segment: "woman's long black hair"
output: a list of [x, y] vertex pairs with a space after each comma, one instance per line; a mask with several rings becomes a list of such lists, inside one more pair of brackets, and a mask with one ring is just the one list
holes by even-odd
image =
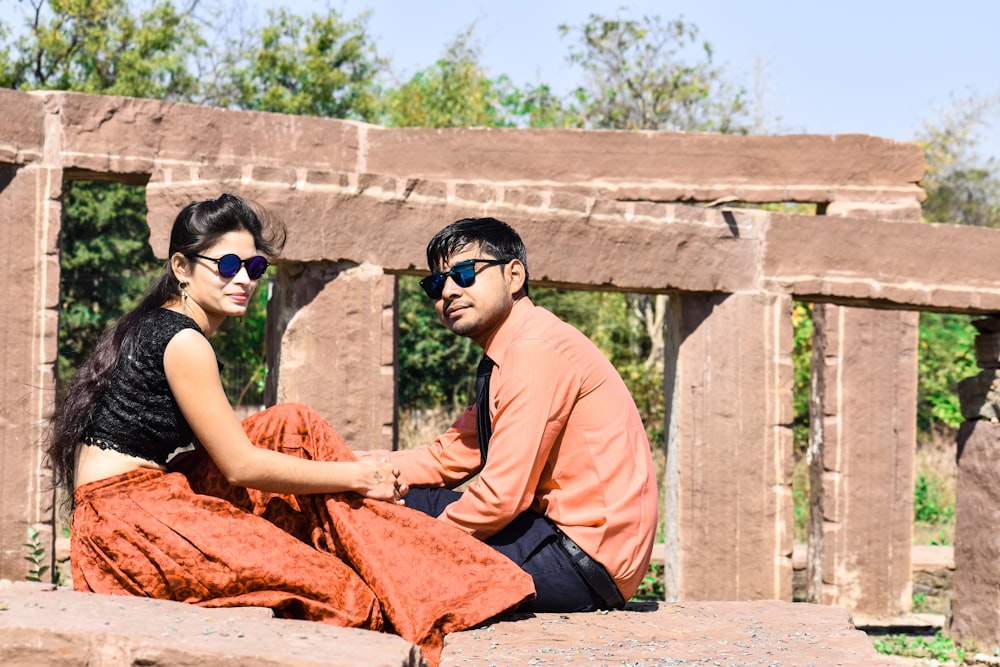
[[124, 315], [102, 335], [91, 354], [70, 379], [49, 423], [46, 453], [53, 471], [55, 485], [68, 488], [71, 499], [74, 486], [75, 454], [77, 445], [81, 441], [93, 410], [107, 384], [110, 373], [116, 363], [123, 345], [128, 341], [146, 314], [180, 296], [179, 284], [171, 267], [170, 257], [177, 253], [190, 257], [207, 249], [226, 233], [244, 231], [252, 234], [257, 251], [272, 259], [279, 254], [285, 242], [286, 230], [283, 224], [264, 210], [235, 195], [223, 194], [220, 198], [191, 203], [179, 213], [172, 227], [167, 261], [161, 271], [136, 307]]

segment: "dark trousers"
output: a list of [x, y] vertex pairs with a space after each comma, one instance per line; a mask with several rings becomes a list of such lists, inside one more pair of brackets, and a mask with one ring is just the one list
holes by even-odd
[[[557, 542], [559, 536], [551, 522], [543, 516], [528, 509], [499, 532], [484, 542], [515, 562], [534, 579], [537, 598], [520, 606], [517, 611], [532, 612], [567, 612], [592, 611], [605, 608], [606, 604], [592, 589]], [[447, 506], [461, 497], [461, 492], [445, 489], [429, 489], [415, 488], [410, 490], [405, 499], [407, 506], [437, 517]]]

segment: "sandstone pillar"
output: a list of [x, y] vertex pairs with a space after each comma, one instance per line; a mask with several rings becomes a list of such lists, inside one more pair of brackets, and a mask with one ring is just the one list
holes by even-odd
[[268, 359], [269, 369], [266, 402], [302, 402], [315, 409], [331, 422], [353, 449], [392, 449], [395, 435], [394, 340], [393, 336], [395, 289], [395, 280], [373, 265], [340, 265], [317, 263], [281, 268], [268, 309]]
[[979, 375], [960, 381], [959, 390], [964, 421], [958, 436], [958, 475], [956, 489], [955, 571], [952, 586], [952, 606], [948, 629], [950, 636], [964, 643], [975, 643], [985, 650], [1000, 643], [1000, 543], [996, 538], [996, 526], [1000, 524], [1000, 400], [1000, 318], [990, 318], [974, 322], [980, 332], [976, 340], [977, 363], [984, 369]]
[[823, 403], [823, 497], [822, 602], [873, 615], [890, 615], [909, 611], [912, 604], [911, 563], [916, 415], [918, 313], [826, 306], [826, 316]]
[[672, 295], [668, 318], [665, 381], [667, 408], [667, 469], [665, 475], [666, 599], [701, 600], [792, 599], [792, 511], [791, 488], [792, 438], [792, 348], [791, 303], [788, 297], [774, 294]]
[[0, 412], [0, 545], [0, 578], [23, 579], [32, 566], [24, 560], [26, 553], [24, 545], [29, 527], [39, 531], [39, 541], [50, 569], [42, 578], [51, 577], [51, 560], [54, 554], [53, 531], [53, 496], [49, 471], [43, 464], [43, 422], [50, 414], [55, 397], [54, 370], [57, 351], [59, 272], [57, 239], [60, 220], [61, 170], [30, 165], [21, 167], [0, 167], [0, 282], [4, 287], [4, 315], [0, 320]]

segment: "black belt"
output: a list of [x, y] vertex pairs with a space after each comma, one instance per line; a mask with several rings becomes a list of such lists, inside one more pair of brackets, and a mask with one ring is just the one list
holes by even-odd
[[594, 591], [603, 599], [609, 609], [619, 609], [625, 606], [625, 602], [617, 586], [605, 568], [586, 553], [572, 540], [556, 528], [557, 536], [557, 543], [567, 555], [576, 568]]

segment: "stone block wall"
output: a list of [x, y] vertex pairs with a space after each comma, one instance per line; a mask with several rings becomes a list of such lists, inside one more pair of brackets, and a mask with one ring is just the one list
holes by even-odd
[[[47, 520], [43, 468], [38, 456], [17, 459], [29, 432], [36, 442], [52, 396], [58, 287], [57, 239], [62, 179], [96, 179], [146, 184], [152, 250], [163, 257], [171, 220], [183, 204], [229, 191], [254, 199], [283, 218], [291, 230], [269, 307], [269, 396], [312, 404], [358, 447], [391, 445], [395, 433], [395, 277], [424, 272], [424, 244], [441, 226], [461, 217], [490, 214], [514, 224], [529, 246], [533, 282], [541, 285], [668, 294], [671, 305], [666, 378], [669, 409], [666, 525], [670, 591], [679, 598], [789, 598], [791, 589], [791, 345], [790, 304], [796, 299], [885, 313], [905, 331], [911, 315], [922, 309], [979, 314], [1000, 310], [1000, 285], [988, 260], [1000, 251], [1000, 231], [917, 224], [924, 162], [919, 147], [866, 136], [747, 137], [689, 134], [500, 129], [394, 130], [345, 121], [232, 111], [133, 99], [72, 94], [0, 92], [0, 225], [11, 237], [4, 277], [21, 288], [9, 314], [4, 361], [9, 379], [3, 395], [2, 539], [20, 545], [26, 525]], [[913, 482], [906, 468], [912, 433], [901, 429], [887, 448], [853, 444], [848, 456], [871, 456], [879, 472], [828, 492], [850, 496], [871, 485], [901, 490]], [[896, 538], [873, 541], [892, 569], [889, 597], [837, 594], [830, 599], [883, 611], [895, 606], [901, 593]], [[908, 377], [911, 360], [902, 346], [872, 349], [869, 358], [838, 356], [831, 364], [883, 363], [893, 380]], [[829, 562], [872, 540], [874, 527], [848, 512], [837, 529], [852, 533]], [[814, 202], [825, 216], [793, 216], [726, 205], [788, 201]], [[883, 443], [886, 423], [872, 427], [845, 412], [842, 442]], [[875, 412], [901, 424], [916, 389], [902, 381]], [[849, 405], [866, 375], [844, 371], [837, 406]], [[11, 548], [0, 576], [21, 576]], [[897, 523], [905, 509], [897, 503], [886, 519]], [[843, 317], [849, 342], [854, 318]], [[830, 585], [847, 591], [847, 584], [832, 577]]]
[[8, 164], [0, 166], [0, 277], [7, 291], [5, 314], [0, 325], [0, 355], [3, 370], [0, 386], [0, 492], [0, 577], [27, 572], [25, 545], [29, 528], [38, 531], [41, 545], [53, 544], [52, 520], [54, 499], [50, 477], [43, 461], [43, 421], [51, 412], [54, 399], [54, 372], [57, 355], [59, 283], [58, 236], [62, 179], [59, 164], [46, 164], [39, 135], [45, 115], [41, 108], [21, 100], [10, 109], [15, 119], [24, 119], [14, 140], [0, 149]]

